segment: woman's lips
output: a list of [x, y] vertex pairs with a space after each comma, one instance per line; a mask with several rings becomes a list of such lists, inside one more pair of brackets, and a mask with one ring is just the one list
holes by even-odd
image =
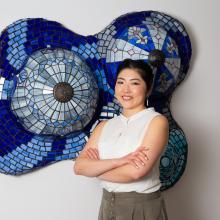
[[132, 99], [132, 97], [130, 96], [122, 96], [122, 99], [126, 101], [128, 101]]

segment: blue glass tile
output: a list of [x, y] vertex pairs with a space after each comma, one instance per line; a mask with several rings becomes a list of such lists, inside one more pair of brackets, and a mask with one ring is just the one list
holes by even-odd
[[16, 165], [16, 161], [14, 160], [10, 160], [10, 162], [11, 164]]
[[31, 160], [31, 163], [35, 165], [39, 164], [38, 163], [38, 161], [36, 160]]
[[63, 154], [69, 154], [71, 152], [68, 150], [63, 150]]
[[62, 160], [61, 156], [58, 156], [54, 159], [57, 161]]
[[40, 156], [36, 156], [36, 158], [38, 161], [42, 161], [43, 159], [44, 158]]
[[24, 167], [25, 166], [28, 164], [26, 162], [22, 160], [21, 162], [20, 160], [20, 165], [21, 163]]
[[10, 166], [10, 162], [8, 160], [4, 160], [4, 166], [5, 164], [8, 168]]
[[4, 170], [7, 174], [8, 173], [10, 172], [10, 168], [6, 166], [4, 166]]
[[34, 153], [36, 155], [40, 155], [40, 151], [38, 150], [34, 150], [33, 154]]
[[23, 150], [19, 147], [16, 148], [17, 152], [22, 153]]
[[77, 149], [70, 149], [70, 153], [73, 153], [77, 152]]
[[28, 30], [27, 27], [23, 27], [22, 29], [21, 27], [21, 30], [23, 33], [27, 31]]
[[36, 156], [34, 154], [30, 153], [29, 156], [30, 158], [35, 159], [36, 159]]
[[13, 55], [10, 53], [7, 58], [8, 60], [12, 60], [11, 59]]
[[22, 154], [27, 157], [28, 155], [29, 157], [29, 153], [25, 151], [22, 151]]
[[16, 166], [17, 167], [22, 170], [20, 170], [22, 173], [23, 167], [22, 165], [17, 163]]
[[19, 154], [18, 157], [19, 159], [24, 160], [24, 156], [21, 154]]
[[47, 155], [47, 153], [45, 152], [41, 152], [40, 155], [46, 157]]
[[62, 155], [61, 157], [63, 160], [68, 159], [69, 159], [69, 156], [67, 155]]
[[27, 162], [31, 162], [31, 159], [29, 157], [25, 157], [24, 160]]
[[33, 149], [29, 148], [27, 148], [27, 150], [29, 153], [33, 153], [35, 151]]
[[37, 140], [33, 138], [31, 141], [32, 143], [37, 144], [38, 144], [38, 141]]
[[34, 167], [33, 166], [33, 164], [29, 163], [27, 163], [26, 166], [30, 168]]
[[20, 147], [24, 150], [27, 150], [29, 148], [27, 146], [22, 144]]
[[8, 31], [7, 29], [8, 33], [13, 33], [15, 31], [13, 27], [9, 28]]
[[20, 162], [20, 159], [18, 157], [14, 157], [14, 161], [18, 162], [16, 164]]

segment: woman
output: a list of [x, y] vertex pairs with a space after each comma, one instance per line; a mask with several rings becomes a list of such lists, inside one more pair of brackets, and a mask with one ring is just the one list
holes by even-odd
[[103, 195], [99, 213], [99, 220], [115, 219], [116, 220], [168, 220], [165, 207], [164, 200], [159, 190], [161, 185], [159, 178], [159, 160], [161, 155], [168, 140], [168, 122], [165, 116], [155, 111], [154, 108], [147, 108], [146, 102], [151, 90], [153, 81], [153, 76], [152, 71], [149, 65], [143, 61], [137, 60], [125, 59], [118, 68], [115, 89], [115, 96], [121, 105], [123, 110], [120, 115], [108, 120], [100, 122], [93, 131], [84, 149], [76, 160], [74, 170], [76, 174], [91, 177], [96, 177], [100, 179], [103, 190]]

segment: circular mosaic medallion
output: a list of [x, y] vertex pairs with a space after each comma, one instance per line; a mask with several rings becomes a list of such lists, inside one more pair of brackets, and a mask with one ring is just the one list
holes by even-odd
[[24, 128], [36, 134], [42, 134], [65, 135], [74, 131], [81, 130], [89, 123], [93, 116], [97, 105], [98, 97], [98, 87], [95, 79], [90, 69], [85, 62], [72, 52], [67, 50], [59, 49], [52, 50], [48, 49], [43, 49], [32, 54], [29, 58], [24, 68], [18, 76], [18, 82], [14, 93], [12, 97], [11, 106], [12, 111], [19, 119]]

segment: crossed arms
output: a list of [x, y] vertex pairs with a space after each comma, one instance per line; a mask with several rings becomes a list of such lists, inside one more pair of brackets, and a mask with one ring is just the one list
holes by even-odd
[[98, 124], [91, 135], [86, 145], [75, 162], [74, 166], [74, 170], [75, 174], [80, 175], [91, 177], [96, 177], [102, 180], [113, 182], [123, 183], [132, 182], [137, 180], [146, 175], [150, 172], [157, 160], [160, 156], [168, 140], [169, 127], [167, 119], [165, 116], [159, 115], [152, 120], [144, 137], [141, 146], [134, 151], [124, 156], [119, 158], [105, 159], [100, 159], [99, 156], [97, 143], [101, 132], [106, 122], [107, 121], [103, 121]]

